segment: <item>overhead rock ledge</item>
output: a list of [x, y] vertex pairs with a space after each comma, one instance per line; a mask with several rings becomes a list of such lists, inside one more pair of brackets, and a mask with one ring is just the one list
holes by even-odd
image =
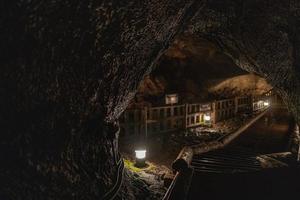
[[236, 64], [247, 71], [257, 73], [266, 79], [281, 95], [291, 111], [293, 112], [296, 118], [300, 121], [299, 115], [300, 111], [300, 92], [299, 88], [300, 84], [299, 47], [299, 29], [300, 19], [299, 15], [300, 7], [300, 1], [264, 1], [260, 0], [256, 1], [234, 1], [230, 0], [220, 1], [209, 0], [202, 11], [196, 14], [186, 32], [190, 34], [194, 34], [214, 42], [222, 50], [232, 57]]

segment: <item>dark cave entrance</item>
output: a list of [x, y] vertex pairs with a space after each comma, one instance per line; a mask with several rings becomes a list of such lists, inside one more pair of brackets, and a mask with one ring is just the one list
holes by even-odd
[[[149, 166], [162, 171], [155, 174], [159, 177], [164, 176], [168, 177], [171, 172], [171, 167], [172, 163], [185, 143], [175, 142], [176, 137], [181, 138], [184, 134], [187, 139], [186, 127], [218, 127], [215, 123], [224, 121], [224, 124], [233, 119], [238, 118], [242, 118], [251, 113], [254, 103], [258, 110], [266, 104], [271, 102], [267, 100], [273, 88], [269, 85], [265, 79], [254, 73], [249, 73], [243, 70], [234, 63], [232, 59], [219, 50], [214, 44], [204, 39], [198, 38], [192, 35], [183, 35], [178, 37], [161, 58], [153, 71], [143, 79], [138, 88], [136, 94], [123, 114], [120, 119], [120, 123], [122, 135], [119, 140], [121, 153], [124, 155], [128, 169], [135, 171], [134, 164], [136, 161], [134, 151], [141, 148], [146, 150], [146, 159], [149, 163]], [[208, 112], [199, 112], [206, 106], [211, 106], [213, 101], [216, 106], [215, 109], [228, 106], [235, 101], [244, 105], [251, 104], [251, 109], [244, 107], [243, 110], [225, 109], [221, 111], [218, 117], [214, 116]], [[194, 110], [199, 113], [182, 120], [181, 118], [186, 109]], [[198, 137], [205, 141], [213, 140], [221, 135], [208, 135]], [[281, 98], [276, 94], [276, 100], [274, 99], [272, 103], [283, 104]], [[205, 123], [205, 119], [209, 117], [216, 121], [212, 124]], [[168, 105], [168, 97], [175, 99], [173, 104]], [[191, 104], [190, 108], [186, 108], [186, 104]]]
[[[186, 102], [206, 102], [213, 101], [217, 99], [224, 99], [236, 96], [245, 96], [250, 95], [259, 96], [272, 90], [272, 86], [262, 77], [254, 73], [250, 73], [245, 71], [236, 65], [231, 58], [221, 51], [211, 42], [193, 35], [181, 35], [174, 41], [159, 60], [156, 66], [149, 75], [146, 75], [139, 85], [135, 96], [130, 102], [126, 110], [133, 110], [127, 113], [126, 117], [122, 116], [119, 123], [124, 124], [125, 117], [128, 122], [142, 122], [147, 114], [146, 107], [157, 107], [166, 105], [166, 95], [176, 94], [178, 100], [177, 104], [183, 104]], [[136, 136], [145, 132], [145, 126], [131, 124], [127, 126], [122, 126], [123, 135], [131, 136]], [[156, 115], [168, 115], [168, 109], [165, 113], [161, 113], [158, 108]], [[158, 124], [157, 129], [158, 131], [162, 125]], [[181, 107], [178, 107], [178, 112], [180, 112]]]

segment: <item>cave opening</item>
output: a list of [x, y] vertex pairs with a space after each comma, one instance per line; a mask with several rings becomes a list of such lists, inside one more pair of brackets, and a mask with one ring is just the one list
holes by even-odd
[[[120, 118], [120, 128], [119, 149], [125, 160], [125, 165], [128, 170], [147, 184], [151, 193], [156, 193], [155, 197], [150, 194], [150, 198], [161, 199], [174, 178], [172, 166], [178, 155], [184, 146], [213, 142], [243, 125], [244, 121], [254, 118], [258, 113], [272, 105], [272, 107], [281, 106], [283, 112], [287, 112], [282, 99], [265, 79], [253, 72], [248, 72], [236, 65], [232, 59], [211, 42], [191, 34], [183, 34], [178, 36], [161, 57], [152, 72], [144, 77], [138, 87], [137, 91]], [[139, 160], [135, 155], [136, 149], [143, 149], [146, 153], [146, 166], [136, 166]], [[284, 151], [285, 148], [275, 148], [271, 150], [264, 149], [267, 153]], [[288, 120], [292, 120], [291, 115], [287, 113]], [[147, 198], [145, 195], [138, 198]], [[271, 94], [275, 98], [270, 98]]]

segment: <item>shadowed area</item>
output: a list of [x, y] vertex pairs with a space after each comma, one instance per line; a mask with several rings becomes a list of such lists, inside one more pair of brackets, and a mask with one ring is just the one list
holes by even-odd
[[258, 199], [283, 199], [288, 198], [292, 199], [296, 197], [299, 190], [298, 179], [300, 176], [299, 169], [274, 169], [262, 171], [261, 172], [243, 173], [231, 175], [232, 174], [218, 175], [211, 175], [201, 174], [197, 182], [193, 182], [192, 184], [195, 185], [192, 189], [191, 194], [189, 198], [190, 200], [194, 199], [205, 198], [213, 200], [223, 199], [245, 199], [249, 200]]
[[266, 114], [247, 129], [236, 139], [225, 147], [226, 148], [199, 155], [195, 155], [192, 162], [195, 171], [193, 175], [191, 186], [189, 193], [189, 199], [198, 199], [201, 195], [201, 198], [213, 199], [213, 200], [222, 198], [229, 199], [278, 199], [295, 197], [300, 187], [297, 183], [300, 176], [299, 169], [293, 166], [268, 169], [263, 168], [263, 164], [260, 164], [256, 158], [256, 156], [286, 151], [288, 147], [288, 141], [294, 126], [293, 121], [285, 108], [271, 108]]

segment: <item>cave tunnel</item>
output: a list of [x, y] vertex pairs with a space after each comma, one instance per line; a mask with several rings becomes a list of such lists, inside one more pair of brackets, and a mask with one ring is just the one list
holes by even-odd
[[[137, 187], [137, 178], [133, 178], [124, 166], [123, 158], [119, 150], [120, 118], [128, 106], [138, 95], [139, 85], [156, 74], [179, 70], [176, 78], [185, 73], [191, 75], [190, 79], [216, 79], [215, 69], [222, 75], [229, 73], [226, 67], [233, 64], [241, 68], [234, 68], [233, 72], [245, 77], [245, 71], [273, 89], [280, 97], [291, 114], [296, 124], [300, 122], [300, 79], [299, 56], [300, 49], [299, 22], [300, 1], [258, 0], [207, 0], [203, 1], [193, 0], [109, 1], [94, 0], [84, 1], [65, 1], [59, 0], [46, 2], [32, 1], [5, 1], [1, 3], [0, 19], [1, 35], [0, 111], [1, 137], [0, 199], [145, 199], [137, 195], [147, 193], [148, 189]], [[188, 55], [197, 58], [193, 65], [207, 65], [203, 60], [212, 62], [209, 68], [210, 74], [201, 73], [197, 67], [191, 72], [183, 72], [194, 63], [182, 61]], [[217, 85], [211, 94], [227, 96]], [[187, 87], [192, 94], [196, 81], [187, 81]], [[297, 167], [288, 169], [296, 178], [299, 172]], [[176, 79], [170, 87], [170, 92], [176, 92]], [[223, 68], [214, 68], [221, 59]], [[176, 64], [181, 69], [169, 69]], [[165, 68], [157, 67], [161, 63]]]

